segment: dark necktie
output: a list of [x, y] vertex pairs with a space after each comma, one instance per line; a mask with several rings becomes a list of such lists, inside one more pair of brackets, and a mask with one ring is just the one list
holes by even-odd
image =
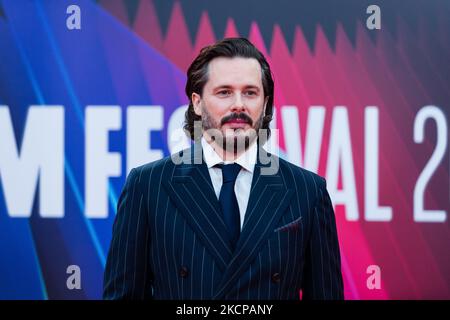
[[241, 168], [239, 164], [234, 163], [232, 164], [226, 164], [228, 165], [220, 164], [216, 166], [222, 169], [223, 184], [220, 191], [219, 200], [221, 207], [224, 221], [229, 230], [232, 248], [234, 250], [236, 244], [240, 234], [240, 217], [239, 208], [236, 196], [234, 190], [235, 182]]

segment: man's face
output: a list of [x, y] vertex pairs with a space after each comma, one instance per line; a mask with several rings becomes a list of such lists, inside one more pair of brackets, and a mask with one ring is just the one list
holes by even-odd
[[213, 134], [217, 138], [225, 138], [221, 147], [238, 147], [243, 141], [252, 142], [261, 127], [266, 102], [263, 90], [261, 68], [257, 60], [253, 58], [245, 58], [237, 57], [231, 58], [219, 57], [210, 61], [208, 69], [208, 80], [204, 87], [202, 96], [193, 92], [192, 99], [195, 113], [202, 117], [202, 126], [205, 138], [210, 139]]

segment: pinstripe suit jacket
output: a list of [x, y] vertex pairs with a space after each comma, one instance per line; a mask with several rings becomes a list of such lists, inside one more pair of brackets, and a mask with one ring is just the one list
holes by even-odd
[[[339, 248], [334, 213], [324, 178], [267, 153], [261, 148], [255, 167], [248, 206], [241, 234], [235, 250], [231, 252], [227, 229], [221, 215], [220, 205], [214, 192], [207, 167], [202, 159], [201, 148], [192, 147], [177, 154], [177, 158], [170, 157], [133, 169], [130, 173], [120, 197], [104, 277], [104, 299], [299, 299], [299, 290], [303, 292], [303, 299], [343, 299], [343, 291]], [[264, 175], [260, 172], [270, 165], [261, 161], [261, 153], [279, 166], [275, 175]], [[191, 164], [179, 163], [181, 159]]]

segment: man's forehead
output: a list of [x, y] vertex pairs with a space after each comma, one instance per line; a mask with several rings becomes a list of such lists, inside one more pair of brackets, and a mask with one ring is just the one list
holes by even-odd
[[208, 81], [215, 86], [222, 82], [225, 85], [232, 85], [226, 82], [230, 81], [237, 83], [245, 83], [248, 85], [261, 86], [261, 67], [258, 61], [254, 58], [235, 57], [231, 58], [225, 57], [218, 57], [211, 60], [208, 66]]

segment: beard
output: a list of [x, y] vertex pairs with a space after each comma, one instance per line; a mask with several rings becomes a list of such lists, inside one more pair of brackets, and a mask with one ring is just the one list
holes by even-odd
[[[262, 127], [264, 116], [264, 110], [262, 110], [260, 115], [256, 121], [253, 121], [248, 114], [242, 112], [240, 113], [232, 113], [222, 118], [219, 124], [203, 106], [202, 115], [202, 128], [203, 132], [207, 132], [207, 137], [214, 141], [215, 143], [225, 151], [236, 154], [247, 150], [257, 137]], [[240, 119], [245, 121], [251, 128], [245, 130], [240, 128], [234, 129], [222, 129], [222, 126], [229, 121], [236, 119]]]

